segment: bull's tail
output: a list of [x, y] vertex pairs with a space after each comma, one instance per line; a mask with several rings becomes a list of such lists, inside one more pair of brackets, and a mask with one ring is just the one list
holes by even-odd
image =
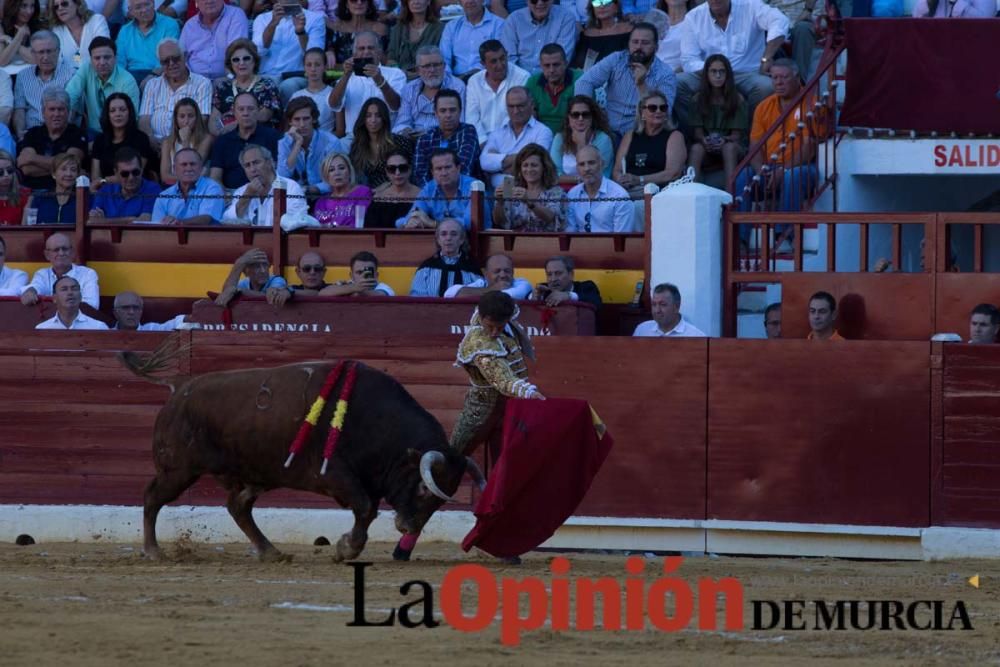
[[169, 368], [175, 361], [190, 349], [190, 344], [182, 344], [180, 336], [176, 335], [171, 335], [149, 354], [141, 354], [130, 351], [121, 351], [116, 355], [125, 367], [140, 378], [150, 382], [167, 386], [173, 391], [188, 378], [178, 375], [166, 377], [158, 376]]

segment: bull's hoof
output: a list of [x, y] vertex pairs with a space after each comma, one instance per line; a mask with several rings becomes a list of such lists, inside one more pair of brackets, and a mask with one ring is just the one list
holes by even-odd
[[151, 561], [162, 561], [162, 555], [160, 549], [157, 547], [144, 547], [142, 554], [145, 559]]
[[336, 544], [336, 551], [335, 562], [339, 562], [347, 560], [352, 560], [358, 557], [363, 550], [364, 544], [359, 547], [352, 545], [350, 538], [350, 534], [343, 534]]
[[393, 560], [398, 561], [409, 561], [412, 553], [412, 549], [408, 550], [404, 549], [397, 543], [393, 551], [392, 556]]
[[269, 563], [274, 563], [291, 562], [293, 559], [293, 555], [283, 553], [277, 549], [271, 548], [271, 549], [260, 551], [258, 555], [260, 562]]

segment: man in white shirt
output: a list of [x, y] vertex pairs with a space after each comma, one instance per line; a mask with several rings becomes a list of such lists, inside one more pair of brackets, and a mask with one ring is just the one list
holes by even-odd
[[753, 108], [774, 91], [768, 74], [774, 55], [784, 42], [789, 32], [789, 19], [778, 9], [760, 0], [708, 0], [689, 12], [684, 21], [686, 27], [681, 40], [681, 62], [685, 74], [679, 75], [676, 102], [679, 120], [685, 119], [691, 98], [700, 85], [700, 73], [708, 56], [718, 53], [725, 55], [731, 63], [737, 88], [749, 103], [752, 116]]
[[266, 148], [253, 144], [247, 144], [240, 153], [240, 162], [249, 181], [234, 192], [232, 202], [223, 215], [224, 223], [237, 224], [250, 224], [254, 226], [271, 227], [273, 223], [274, 203], [273, 195], [276, 183], [282, 183], [286, 190], [286, 215], [307, 215], [308, 209], [302, 189], [295, 181], [277, 176], [273, 155]]
[[0, 297], [5, 296], [20, 296], [23, 289], [28, 283], [28, 277], [26, 272], [5, 266], [6, 254], [6, 243], [2, 237], [0, 237]]
[[[283, 104], [287, 104], [293, 94], [306, 85], [301, 69], [305, 50], [312, 48], [323, 48], [325, 41], [325, 19], [323, 13], [305, 9], [306, 2], [299, 0], [300, 5], [275, 3], [272, 10], [260, 14], [253, 20], [252, 39], [260, 54], [260, 74], [271, 77], [279, 82], [279, 92]], [[286, 11], [286, 7], [293, 8], [293, 12]]]
[[532, 287], [529, 281], [514, 277], [514, 263], [510, 256], [503, 254], [495, 254], [488, 258], [485, 267], [485, 278], [481, 278], [466, 285], [457, 284], [450, 287], [444, 293], [444, 298], [465, 297], [478, 297], [490, 291], [501, 291], [507, 294], [512, 298], [523, 300], [528, 298], [532, 291]]
[[506, 105], [508, 120], [490, 134], [480, 155], [480, 164], [483, 170], [491, 180], [493, 188], [500, 187], [505, 174], [512, 174], [515, 158], [519, 151], [529, 144], [537, 144], [548, 151], [552, 143], [553, 137], [552, 131], [545, 125], [534, 117], [534, 103], [526, 88], [522, 86], [516, 86], [509, 89], [506, 96]]
[[115, 296], [113, 310], [117, 322], [111, 329], [126, 331], [172, 331], [178, 329], [184, 322], [185, 315], [181, 314], [163, 323], [150, 322], [141, 323], [144, 305], [142, 297], [133, 291], [124, 291]]
[[390, 110], [393, 123], [400, 106], [400, 96], [407, 82], [406, 74], [398, 68], [382, 65], [383, 55], [378, 35], [368, 31], [357, 33], [354, 39], [353, 56], [343, 63], [344, 74], [337, 82], [329, 96], [329, 105], [338, 115], [343, 114], [343, 132], [337, 136], [353, 135], [353, 129], [365, 101], [373, 97], [384, 100]]
[[466, 122], [474, 126], [481, 142], [485, 143], [492, 131], [500, 127], [508, 118], [505, 101], [507, 91], [513, 86], [523, 86], [529, 77], [529, 73], [516, 65], [508, 63], [507, 51], [499, 40], [489, 40], [480, 46], [480, 58], [485, 69], [475, 74], [469, 79], [466, 90]]
[[59, 278], [67, 275], [75, 279], [81, 292], [83, 301], [95, 309], [99, 308], [99, 292], [98, 275], [93, 269], [73, 264], [74, 248], [72, 239], [67, 234], [57, 233], [49, 237], [45, 243], [44, 255], [50, 263], [50, 267], [37, 270], [31, 281], [21, 292], [21, 302], [27, 306], [37, 304], [41, 296], [53, 296], [55, 284]]
[[[569, 213], [567, 223], [567, 232], [636, 232], [634, 207], [626, 190], [621, 186], [603, 175], [604, 164], [599, 152], [593, 145], [581, 147], [577, 152], [577, 168], [582, 181], [568, 192]], [[600, 201], [612, 197], [617, 201]]]
[[55, 302], [57, 311], [55, 316], [37, 325], [35, 330], [108, 330], [107, 324], [87, 316], [80, 312], [81, 294], [81, 286], [75, 278], [65, 275], [56, 280], [54, 287], [53, 301]]
[[668, 283], [661, 283], [654, 288], [651, 299], [651, 307], [653, 319], [640, 323], [634, 331], [633, 337], [706, 337], [704, 333], [695, 326], [684, 320], [680, 312], [681, 302], [681, 296], [679, 290], [675, 285]]

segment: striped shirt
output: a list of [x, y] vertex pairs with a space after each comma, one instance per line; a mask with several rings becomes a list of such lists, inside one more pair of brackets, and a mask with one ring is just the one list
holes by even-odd
[[14, 109], [23, 109], [25, 113], [25, 130], [44, 124], [41, 114], [42, 94], [46, 87], [52, 85], [63, 89], [74, 74], [75, 69], [66, 63], [59, 61], [49, 80], [43, 82], [38, 76], [37, 67], [25, 68], [16, 76], [14, 88]]
[[[593, 96], [595, 89], [607, 84], [607, 113], [610, 126], [618, 134], [623, 135], [634, 127], [636, 111], [640, 98], [640, 94], [631, 73], [628, 50], [624, 50], [612, 54], [599, 61], [576, 82], [575, 94]], [[675, 74], [668, 66], [654, 56], [645, 81], [646, 91], [658, 91], [666, 95], [671, 111], [673, 111], [677, 85]]]
[[458, 155], [460, 171], [463, 175], [475, 176], [479, 170], [480, 145], [478, 135], [475, 128], [467, 123], [461, 123], [449, 139], [445, 139], [440, 129], [436, 127], [427, 131], [418, 139], [414, 157], [412, 179], [417, 184], [422, 186], [431, 180], [430, 167], [430, 156], [435, 149], [442, 148], [448, 148], [452, 150]]
[[161, 141], [170, 134], [172, 127], [172, 115], [176, 102], [185, 97], [191, 97], [196, 101], [203, 115], [208, 116], [212, 109], [212, 87], [209, 80], [195, 73], [191, 72], [187, 81], [175, 90], [166, 81], [163, 76], [155, 77], [148, 82], [143, 92], [139, 116], [150, 116], [153, 135], [157, 141]]

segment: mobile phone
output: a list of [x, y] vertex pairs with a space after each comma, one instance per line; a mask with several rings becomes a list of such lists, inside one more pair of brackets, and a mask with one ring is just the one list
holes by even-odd
[[514, 182], [513, 176], [508, 175], [503, 176], [502, 190], [504, 198], [508, 200], [511, 199]]
[[375, 276], [375, 271], [373, 267], [369, 267], [364, 269], [362, 275], [365, 280], [374, 280]]
[[303, 10], [301, 4], [297, 3], [289, 3], [285, 2], [282, 3], [285, 14], [289, 16], [295, 16], [302, 13]]
[[642, 294], [644, 285], [644, 280], [639, 280], [636, 284], [632, 302], [632, 307], [637, 307], [641, 305]]
[[373, 58], [355, 58], [353, 62], [353, 74], [360, 76], [367, 76], [364, 74], [364, 70], [367, 65], [375, 63]]

